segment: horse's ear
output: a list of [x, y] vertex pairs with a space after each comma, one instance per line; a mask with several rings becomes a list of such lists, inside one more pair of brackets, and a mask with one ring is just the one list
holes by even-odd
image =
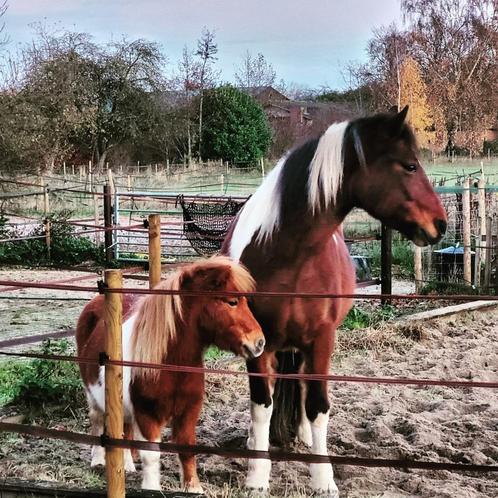
[[408, 111], [408, 105], [406, 105], [400, 112], [396, 112], [389, 120], [389, 125], [388, 125], [391, 136], [397, 137], [401, 133]]

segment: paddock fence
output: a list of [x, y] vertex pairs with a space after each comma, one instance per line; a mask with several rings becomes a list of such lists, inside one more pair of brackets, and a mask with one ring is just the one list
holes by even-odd
[[[24, 434], [45, 438], [61, 439], [75, 444], [102, 445], [107, 449], [107, 488], [109, 497], [118, 498], [124, 495], [124, 475], [122, 451], [125, 447], [170, 453], [185, 452], [234, 458], [263, 458], [275, 461], [298, 461], [310, 463], [320, 463], [329, 462], [336, 465], [407, 468], [414, 469], [488, 473], [498, 472], [498, 465], [436, 461], [423, 461], [408, 459], [387, 459], [301, 453], [284, 451], [260, 451], [201, 445], [184, 446], [171, 443], [156, 443], [123, 439], [122, 367], [151, 368], [174, 372], [199, 373], [228, 376], [261, 376], [287, 379], [316, 380], [330, 382], [361, 383], [415, 386], [419, 388], [433, 386], [462, 389], [498, 389], [498, 381], [475, 381], [443, 379], [400, 378], [311, 374], [265, 374], [215, 368], [201, 368], [184, 365], [154, 364], [122, 360], [120, 348], [116, 347], [121, 341], [122, 294], [196, 296], [201, 295], [220, 296], [263, 296], [267, 298], [296, 297], [310, 299], [355, 299], [380, 300], [388, 298], [393, 301], [414, 300], [425, 300], [428, 296], [417, 294], [406, 295], [400, 294], [350, 294], [271, 292], [213, 292], [165, 290], [153, 289], [161, 264], [158, 229], [160, 222], [157, 215], [149, 215], [149, 229], [150, 251], [156, 253], [150, 255], [149, 288], [123, 288], [121, 270], [106, 270], [102, 281], [96, 286], [81, 285], [81, 281], [75, 281], [53, 283], [0, 280], [0, 293], [7, 293], [13, 290], [30, 288], [62, 290], [75, 293], [88, 292], [104, 294], [106, 323], [108, 340], [104, 351], [94, 357], [87, 357], [11, 351], [5, 349], [21, 343], [0, 341], [0, 355], [5, 357], [32, 358], [90, 364], [104, 365], [109, 388], [106, 392], [106, 431], [103, 438], [80, 433], [27, 425], [0, 422], [0, 431]], [[498, 302], [498, 295], [479, 296], [466, 294], [454, 296], [431, 296], [432, 300], [470, 302], [480, 300]], [[22, 344], [41, 341], [41, 335], [22, 338]], [[134, 275], [123, 275], [128, 278]]]

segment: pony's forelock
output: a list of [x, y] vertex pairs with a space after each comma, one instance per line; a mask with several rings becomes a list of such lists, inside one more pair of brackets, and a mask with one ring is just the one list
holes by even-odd
[[[183, 320], [184, 309], [183, 311], [182, 295], [164, 295], [152, 294], [144, 297], [136, 304], [131, 350], [132, 361], [161, 364], [167, 356], [169, 342], [177, 338], [177, 324]], [[229, 270], [226, 286], [240, 292], [252, 292], [255, 288], [255, 281], [246, 268], [225, 256], [215, 256], [207, 259], [203, 259], [179, 269], [158, 284], [154, 289], [161, 290], [181, 290], [184, 280], [189, 277], [195, 278], [196, 273], [212, 270], [221, 272]], [[132, 378], [157, 381], [160, 373], [160, 369], [144, 368], [132, 368]], [[198, 289], [197, 290], [216, 290], [216, 289]]]
[[322, 208], [327, 209], [330, 205], [336, 201], [337, 195], [342, 183], [344, 162], [343, 157], [343, 147], [344, 135], [349, 122], [333, 123], [321, 137], [319, 141], [313, 158], [310, 165], [308, 183], [308, 199], [309, 205], [313, 213], [319, 212]]

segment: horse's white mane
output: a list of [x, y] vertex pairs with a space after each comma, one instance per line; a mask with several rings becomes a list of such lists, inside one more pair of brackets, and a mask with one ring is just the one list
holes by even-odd
[[343, 140], [345, 131], [349, 123], [348, 122], [334, 123], [329, 127], [319, 140], [318, 145], [310, 165], [310, 172], [308, 182], [308, 201], [313, 213], [319, 212], [321, 208], [328, 208], [332, 202], [335, 202], [338, 191], [342, 183], [343, 173]]
[[282, 168], [287, 156], [283, 156], [255, 192], [246, 203], [241, 211], [237, 220], [230, 244], [230, 257], [238, 262], [245, 247], [249, 245], [255, 233], [260, 229], [256, 240], [260, 243], [270, 238], [274, 230], [278, 227], [280, 219], [280, 191], [278, 184]]
[[[279, 184], [281, 173], [288, 156], [286, 154], [277, 164], [246, 204], [240, 213], [233, 232], [230, 244], [230, 255], [235, 261], [239, 260], [244, 250], [250, 243], [255, 233], [258, 232], [256, 242], [261, 243], [270, 239], [280, 223], [281, 191]], [[343, 172], [343, 140], [345, 131], [349, 122], [333, 123], [320, 138], [313, 158], [310, 164], [307, 189], [308, 195], [308, 203], [313, 213], [319, 212], [323, 208], [327, 208], [336, 200], [337, 194], [342, 182]]]

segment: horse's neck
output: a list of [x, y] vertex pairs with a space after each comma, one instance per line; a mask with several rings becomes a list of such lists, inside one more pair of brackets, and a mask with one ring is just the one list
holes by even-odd
[[336, 208], [331, 208], [325, 212], [317, 215], [313, 215], [309, 212], [298, 214], [287, 220], [283, 220], [283, 222], [278, 229], [269, 245], [271, 251], [277, 253], [287, 253], [302, 254], [303, 256], [316, 254], [325, 248], [330, 242], [333, 236], [343, 237], [342, 224], [345, 217], [334, 209]]

